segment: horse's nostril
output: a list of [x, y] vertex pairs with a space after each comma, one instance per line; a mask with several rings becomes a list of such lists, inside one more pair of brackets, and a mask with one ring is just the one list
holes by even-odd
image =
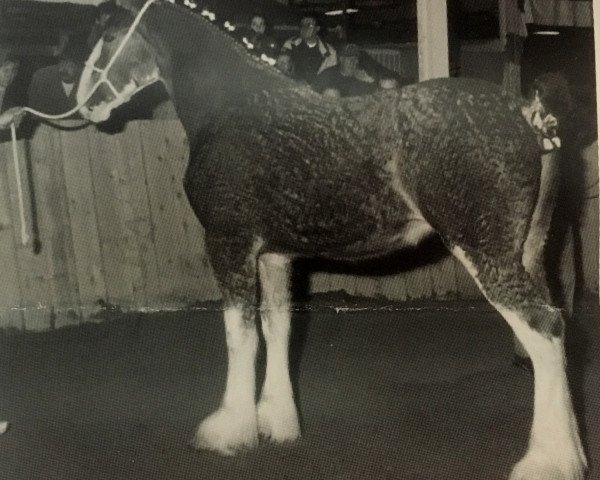
[[80, 113], [85, 119], [89, 119], [90, 116], [92, 112], [92, 109], [87, 107], [88, 106], [84, 106], [80, 108]]

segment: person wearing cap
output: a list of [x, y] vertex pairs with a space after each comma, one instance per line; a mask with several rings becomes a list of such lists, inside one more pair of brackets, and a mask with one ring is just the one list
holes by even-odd
[[318, 35], [320, 28], [315, 17], [307, 16], [300, 21], [300, 35], [292, 38], [286, 41], [283, 46], [283, 51], [289, 51], [295, 74], [300, 79], [312, 84], [316, 79], [318, 74], [330, 67], [337, 65], [337, 54], [335, 49], [328, 43], [323, 41]]
[[[68, 42], [59, 55], [58, 63], [37, 70], [33, 75], [28, 92], [28, 106], [44, 113], [53, 115], [65, 113], [77, 105], [76, 96], [78, 82], [88, 53], [84, 40], [72, 38]], [[69, 118], [80, 118], [78, 113]]]
[[339, 57], [339, 63], [335, 66], [327, 69], [320, 73], [313, 84], [313, 88], [317, 91], [332, 96], [355, 96], [369, 94], [374, 92], [380, 88], [378, 82], [364, 70], [359, 67], [359, 60], [360, 50], [358, 46], [354, 44], [347, 44], [340, 50]]

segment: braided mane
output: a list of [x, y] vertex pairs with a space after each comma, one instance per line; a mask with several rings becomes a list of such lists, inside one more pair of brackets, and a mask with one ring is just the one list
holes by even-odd
[[[164, 35], [172, 52], [187, 56], [193, 54], [186, 46], [191, 40], [204, 38], [207, 31], [215, 39], [221, 42], [225, 50], [230, 49], [238, 55], [243, 64], [259, 71], [278, 81], [287, 82], [290, 87], [299, 86], [298, 82], [290, 78], [258, 57], [254, 52], [243, 45], [227, 31], [218, 26], [225, 24], [225, 20], [221, 20], [217, 17], [213, 23], [198, 12], [202, 10], [200, 6], [196, 9], [192, 10], [166, 0], [160, 0], [152, 6], [161, 9], [169, 13], [160, 15], [160, 22], [164, 23], [169, 21], [168, 15], [175, 13], [177, 17], [177, 31], [181, 36], [181, 42], [172, 35]], [[152, 27], [166, 34], [164, 26], [154, 21]], [[181, 23], [183, 15], [185, 23]], [[169, 42], [169, 38], [176, 41]]]

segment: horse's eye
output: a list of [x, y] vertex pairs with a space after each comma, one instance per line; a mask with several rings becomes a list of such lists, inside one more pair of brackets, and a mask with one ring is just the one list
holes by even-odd
[[114, 41], [115, 40], [115, 36], [113, 34], [106, 32], [108, 33], [104, 33], [102, 38], [105, 43], [109, 43]]

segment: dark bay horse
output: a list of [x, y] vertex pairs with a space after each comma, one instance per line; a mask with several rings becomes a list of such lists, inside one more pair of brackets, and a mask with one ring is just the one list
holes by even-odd
[[[359, 98], [328, 99], [289, 79], [254, 57], [222, 30], [197, 14], [159, 0], [148, 7], [132, 34], [127, 34], [135, 16], [125, 11], [115, 16], [91, 55], [79, 86], [78, 99], [87, 102], [81, 113], [94, 122], [108, 118], [112, 109], [128, 100], [140, 87], [161, 80], [171, 95], [190, 142], [191, 154], [184, 182], [189, 201], [206, 232], [206, 248], [222, 292], [229, 364], [222, 406], [199, 425], [194, 441], [196, 446], [229, 455], [257, 445], [259, 437], [278, 443], [297, 440], [301, 432], [288, 371], [288, 342], [290, 331], [290, 259], [300, 255], [349, 260], [374, 257], [415, 244], [428, 235], [437, 234], [473, 277], [486, 298], [500, 312], [530, 355], [535, 371], [535, 409], [527, 452], [511, 473], [511, 480], [582, 480], [586, 466], [567, 383], [563, 343], [564, 323], [560, 310], [551, 306], [541, 259], [552, 205], [538, 201], [542, 161], [538, 140], [522, 114], [523, 101], [504, 94], [498, 87], [478, 80], [439, 79]], [[257, 294], [260, 290], [260, 318], [267, 348], [266, 375], [258, 405], [255, 401], [255, 362], [258, 340], [255, 318]], [[102, 82], [92, 95], [92, 85]]]

